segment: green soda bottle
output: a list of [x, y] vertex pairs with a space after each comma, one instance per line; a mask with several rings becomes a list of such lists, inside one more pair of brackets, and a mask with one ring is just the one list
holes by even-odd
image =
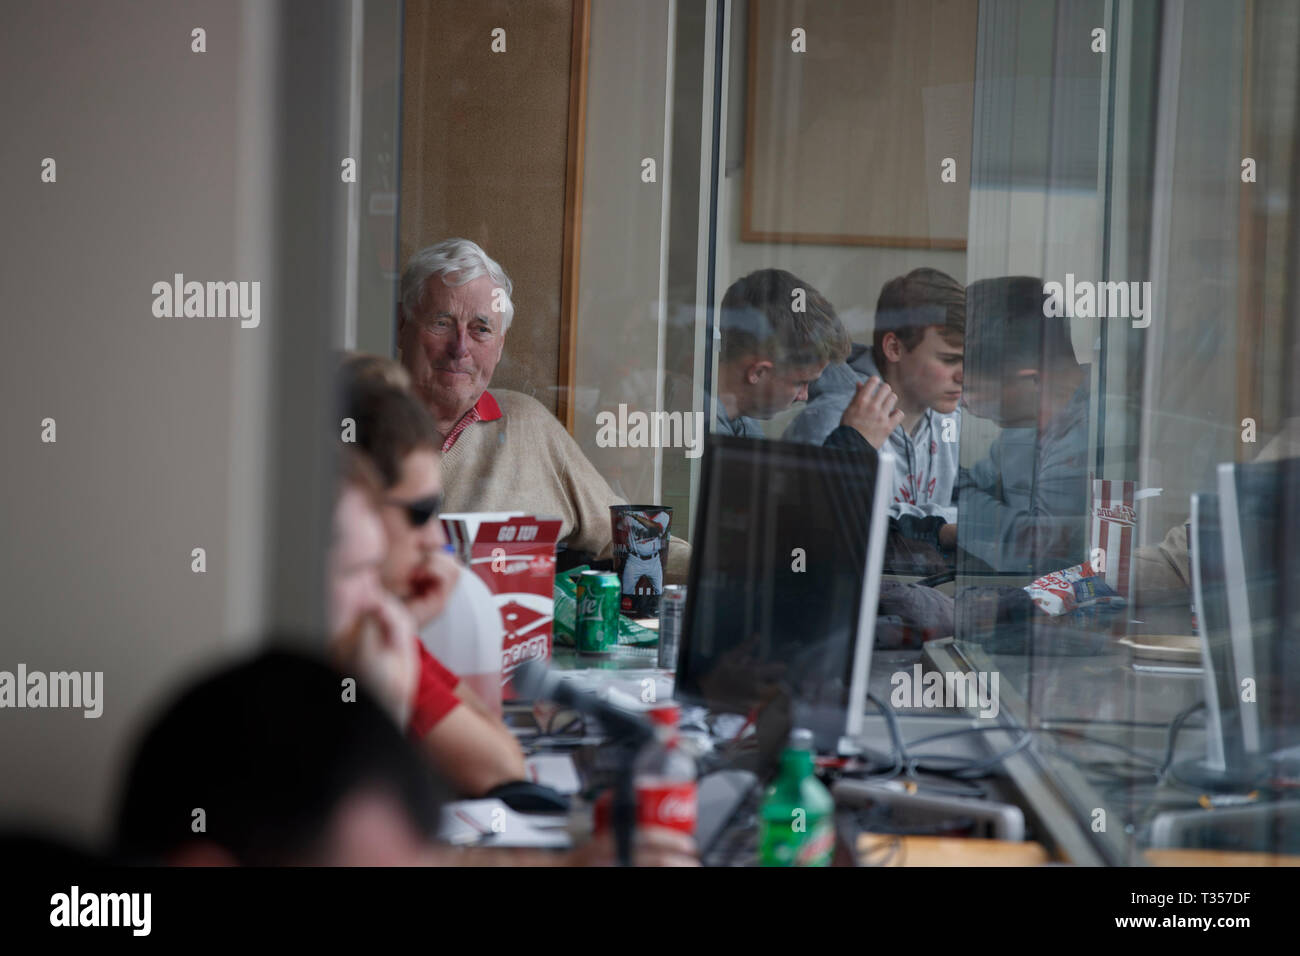
[[833, 798], [814, 773], [813, 736], [810, 730], [794, 729], [783, 755], [777, 779], [767, 788], [760, 811], [760, 861], [762, 866], [830, 866], [834, 849]]

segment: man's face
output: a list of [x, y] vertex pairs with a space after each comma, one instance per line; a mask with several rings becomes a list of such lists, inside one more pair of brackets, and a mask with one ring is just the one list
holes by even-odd
[[403, 315], [399, 333], [402, 360], [412, 379], [414, 392], [443, 418], [457, 417], [469, 411], [488, 386], [503, 352], [504, 334], [501, 330], [503, 313], [493, 310], [495, 285], [489, 277], [483, 276], [460, 286], [447, 286], [436, 274], [426, 282], [424, 311], [417, 315]]
[[821, 374], [827, 366], [827, 362], [798, 365], [779, 365], [766, 360], [751, 363], [747, 371], [747, 381], [751, 386], [746, 408], [739, 409], [741, 414], [760, 419], [770, 419], [789, 408], [795, 401], [808, 401], [808, 388]]
[[443, 494], [438, 456], [430, 449], [417, 449], [407, 455], [403, 461], [400, 481], [386, 492], [386, 500], [381, 512], [388, 548], [382, 571], [383, 585], [403, 600], [416, 596], [419, 575], [430, 566], [430, 558], [448, 542], [436, 513], [430, 514], [422, 524], [414, 523], [432, 510], [434, 503]]
[[942, 337], [939, 327], [926, 327], [923, 339], [911, 350], [906, 349], [896, 336], [885, 336], [885, 357], [894, 367], [896, 381], [892, 386], [899, 395], [901, 403], [908, 409], [920, 410], [931, 408], [940, 413], [951, 413], [956, 409], [961, 398], [963, 381], [963, 347], [960, 341], [954, 343]]
[[349, 486], [343, 492], [335, 506], [335, 537], [329, 560], [330, 634], [337, 637], [350, 632], [358, 623], [363, 615], [374, 609], [383, 598], [381, 571], [385, 557], [385, 533], [380, 519], [361, 489]]

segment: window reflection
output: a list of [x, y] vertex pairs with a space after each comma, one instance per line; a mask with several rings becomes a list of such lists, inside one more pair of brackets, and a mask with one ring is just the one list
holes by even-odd
[[[519, 309], [495, 380], [561, 423], [591, 494], [673, 508], [673, 535], [689, 538], [697, 505], [702, 432], [831, 447], [866, 462], [881, 449], [897, 459], [877, 641], [882, 649], [914, 648], [947, 636], [972, 667], [997, 671], [1014, 698], [1003, 717], [1053, 742], [1039, 767], [1081, 819], [1102, 803], [1135, 829], [1111, 828], [1107, 859], [1130, 857], [1150, 841], [1158, 809], [1188, 797], [1170, 778], [1169, 748], [1193, 762], [1206, 752], [1211, 675], [1202, 673], [1210, 637], [1197, 611], [1192, 496], [1221, 494], [1219, 467], [1300, 457], [1294, 281], [1296, 81], [1300, 73], [1300, 17], [1294, 6], [1239, 3], [951, 2], [648, 4], [610, 0], [589, 6], [589, 46], [567, 65], [532, 63], [538, 100], [559, 116], [566, 82], [581, 75], [585, 123], [541, 124], [526, 109], [477, 109], [474, 91], [450, 82], [450, 108], [481, 167], [462, 166], [433, 131], [436, 109], [407, 117], [403, 241], [410, 253], [450, 234], [478, 240], [512, 270]], [[1271, 476], [1275, 519], [1242, 538], [1255, 563], [1246, 579], [1258, 685], [1288, 686], [1296, 624], [1295, 560], [1283, 546], [1300, 528], [1293, 469]], [[473, 47], [425, 52], [407, 24], [408, 82], [480, 73], [490, 54]], [[528, 13], [556, 56], [569, 49], [563, 25], [579, 6], [551, 2]], [[1288, 717], [1274, 715], [1270, 744], [1294, 746]], [[435, 317], [425, 328], [434, 346], [457, 333]], [[641, 432], [637, 423], [674, 414], [679, 428]], [[1104, 742], [1060, 744], [1062, 725]], [[1097, 773], [1098, 749], [1132, 761]], [[545, 202], [529, 203], [525, 183], [544, 181]], [[606, 543], [596, 533], [581, 540], [594, 553]]]

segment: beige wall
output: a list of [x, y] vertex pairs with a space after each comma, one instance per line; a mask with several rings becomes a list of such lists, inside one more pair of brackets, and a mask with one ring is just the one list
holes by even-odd
[[[36, 823], [91, 839], [104, 835], [119, 769], [139, 721], [171, 682], [242, 641], [229, 637], [234, 627], [256, 625], [255, 597], [240, 566], [258, 558], [231, 552], [247, 530], [229, 520], [241, 494], [259, 481], [240, 428], [266, 415], [248, 370], [272, 323], [265, 315], [259, 329], [240, 329], [236, 320], [155, 319], [150, 286], [179, 272], [198, 280], [271, 278], [242, 272], [237, 257], [241, 7], [230, 3], [147, 1], [130, 7], [66, 2], [12, 5], [0, 41], [6, 91], [3, 165], [5, 330], [4, 367], [5, 528], [0, 575], [5, 600], [0, 669], [103, 671], [105, 704], [98, 720], [67, 709], [0, 711], [0, 821]], [[190, 29], [206, 27], [208, 53], [190, 52]], [[57, 160], [57, 183], [39, 182], [41, 159]], [[191, 548], [207, 549], [207, 573], [191, 572]], [[56, 419], [57, 443], [41, 443], [41, 420]]]
[[[0, 353], [6, 398], [0, 433], [6, 453], [0, 569], [5, 624], [0, 631], [0, 670], [103, 672], [102, 715], [92, 720], [71, 709], [4, 709], [0, 714], [0, 824], [95, 844], [108, 839], [123, 773], [145, 723], [199, 671], [266, 643], [320, 650], [324, 641], [324, 562], [333, 492], [332, 357], [344, 329], [347, 193], [335, 162], [321, 163], [347, 131], [347, 51], [353, 8], [346, 0], [143, 2], [127, 7], [56, 0], [11, 6], [0, 42], [8, 149], [1, 156], [6, 347]], [[239, 318], [155, 317], [153, 285], [177, 273], [194, 282], [260, 282], [259, 322], [243, 328]], [[40, 182], [41, 159], [57, 162], [57, 182]], [[191, 29], [206, 30], [206, 52], [191, 51]], [[55, 419], [56, 442], [42, 442], [42, 419]], [[194, 548], [205, 549], [206, 570], [195, 573]]]

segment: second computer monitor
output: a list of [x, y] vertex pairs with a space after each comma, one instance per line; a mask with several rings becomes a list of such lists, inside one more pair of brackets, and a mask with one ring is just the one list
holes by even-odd
[[842, 737], [855, 738], [860, 730], [878, 598], [893, 462], [890, 456], [867, 457], [803, 444], [712, 436], [706, 449], [694, 534], [687, 613], [677, 675], [677, 695], [685, 701], [703, 703], [712, 710], [749, 714], [761, 709], [787, 710], [790, 724], [812, 729], [820, 750], [835, 750]]

